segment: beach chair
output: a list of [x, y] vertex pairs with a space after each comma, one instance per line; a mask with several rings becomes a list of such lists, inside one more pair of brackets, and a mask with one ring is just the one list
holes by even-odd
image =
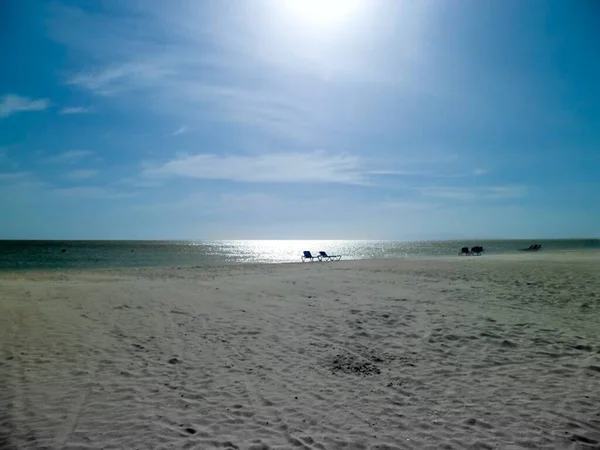
[[319, 253], [320, 259], [326, 260], [329, 261], [337, 261], [341, 260], [342, 255], [329, 255], [324, 251], [320, 251]]
[[483, 247], [479, 246], [475, 246], [471, 248], [471, 254], [479, 256], [481, 256], [482, 252], [484, 251]]
[[463, 247], [460, 252], [459, 255], [468, 255], [466, 256], [470, 255], [470, 252], [468, 247]]
[[525, 249], [521, 249], [524, 251], [539, 251], [541, 249], [542, 245], [538, 244], [534, 244], [529, 247]]
[[320, 261], [322, 259], [319, 257], [313, 256], [310, 251], [304, 251], [303, 254], [302, 258], [301, 256], [302, 262], [305, 262], [307, 260], [313, 262], [316, 260]]

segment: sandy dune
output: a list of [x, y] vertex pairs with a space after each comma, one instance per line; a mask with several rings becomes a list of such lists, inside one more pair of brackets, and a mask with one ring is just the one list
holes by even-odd
[[445, 260], [361, 261], [330, 263], [222, 267], [207, 269], [158, 269], [16, 274], [0, 274], [0, 449], [186, 449], [190, 448], [273, 449], [293, 448], [316, 449], [497, 449], [600, 449], [600, 259], [597, 253], [549, 254], [454, 258]]

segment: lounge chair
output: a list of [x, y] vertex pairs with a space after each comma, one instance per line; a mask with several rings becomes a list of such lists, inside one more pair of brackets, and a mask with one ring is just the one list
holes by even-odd
[[471, 254], [479, 256], [481, 256], [482, 252], [484, 251], [483, 247], [479, 246], [475, 246], [471, 248]]
[[539, 251], [541, 249], [542, 245], [538, 244], [534, 244], [529, 247], [525, 249], [522, 249], [522, 251]]
[[319, 254], [320, 255], [319, 258], [328, 261], [333, 261], [337, 260], [337, 261], [341, 260], [342, 256], [340, 255], [329, 255], [324, 251], [320, 251]]
[[459, 255], [468, 255], [466, 256], [470, 255], [470, 251], [468, 247], [463, 247], [460, 252]]
[[320, 261], [321, 259], [321, 257], [317, 257], [312, 255], [310, 251], [304, 251], [303, 254], [302, 258], [301, 256], [302, 262], [305, 262], [307, 260], [313, 262], [316, 260]]

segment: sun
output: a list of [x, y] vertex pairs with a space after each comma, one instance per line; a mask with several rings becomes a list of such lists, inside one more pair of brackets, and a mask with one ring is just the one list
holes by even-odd
[[325, 25], [335, 24], [344, 21], [357, 9], [358, 0], [282, 0], [282, 3], [289, 12], [300, 20], [316, 25]]

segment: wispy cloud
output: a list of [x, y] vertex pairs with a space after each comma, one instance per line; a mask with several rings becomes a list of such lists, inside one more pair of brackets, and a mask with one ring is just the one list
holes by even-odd
[[525, 186], [492, 186], [490, 187], [475, 187], [471, 188], [463, 187], [428, 187], [419, 189], [420, 193], [425, 196], [453, 200], [467, 201], [478, 200], [497, 200], [517, 198], [527, 196], [528, 190]]
[[426, 202], [406, 201], [401, 201], [389, 200], [381, 203], [375, 204], [375, 207], [379, 209], [390, 210], [413, 211], [420, 211], [429, 210], [435, 208], [440, 205], [433, 203]]
[[45, 188], [49, 186], [47, 183], [42, 181], [37, 178], [31, 172], [5, 172], [0, 174], [0, 184], [3, 188], [2, 190], [9, 194], [18, 191], [16, 190]]
[[[288, 196], [270, 192], [248, 192], [213, 193], [203, 192], [194, 192], [169, 202], [160, 201], [155, 203], [141, 203], [135, 206], [136, 209], [148, 211], [159, 211], [165, 213], [191, 211], [198, 215], [213, 216], [224, 218], [239, 218], [241, 214], [249, 220], [255, 221], [270, 220], [276, 214], [279, 221], [300, 220], [312, 217], [315, 210], [326, 210], [335, 215], [339, 213], [346, 213], [351, 214], [352, 209], [343, 199], [324, 196], [317, 198], [308, 198], [300, 196]], [[354, 204], [354, 211], [361, 206]]]
[[230, 193], [222, 193], [218, 194], [203, 192], [195, 192], [173, 201], [148, 204], [141, 204], [136, 206], [137, 209], [146, 210], [171, 211], [182, 210], [195, 210], [204, 213], [227, 212], [225, 213], [240, 212], [245, 212], [249, 210], [261, 210], [267, 207], [267, 211], [276, 206], [281, 202], [277, 196], [269, 194], [255, 193], [234, 194]]
[[150, 63], [136, 62], [132, 61], [118, 65], [115, 65], [95, 71], [85, 72], [74, 75], [67, 82], [67, 84], [74, 85], [93, 92], [99, 95], [110, 96], [123, 91], [136, 90], [151, 86], [156, 86], [158, 82], [168, 75], [174, 73], [173, 70], [161, 66], [157, 63]]
[[187, 126], [184, 125], [179, 128], [174, 132], [173, 131], [172, 136], [177, 136], [185, 133], [189, 130]]
[[84, 107], [78, 106], [80, 107], [65, 107], [60, 110], [59, 113], [63, 115], [85, 114], [93, 112], [93, 108], [89, 107]]
[[75, 186], [77, 187], [63, 188], [56, 188], [50, 191], [50, 193], [65, 197], [74, 198], [109, 199], [116, 199], [136, 197], [136, 192], [128, 192], [120, 191], [100, 186]]
[[7, 94], [2, 97], [0, 101], [0, 117], [7, 117], [18, 112], [31, 111], [39, 111], [47, 109], [50, 105], [50, 101], [46, 99], [33, 99], [13, 94]]
[[7, 173], [0, 173], [0, 182], [5, 181], [9, 181], [22, 180], [28, 178], [30, 174], [26, 172], [9, 172]]
[[310, 153], [289, 153], [265, 154], [253, 156], [243, 155], [228, 155], [222, 156], [207, 154], [184, 156], [154, 167], [146, 167], [143, 171], [143, 176], [150, 178], [179, 177], [185, 177], [201, 179], [224, 180], [241, 182], [294, 183], [312, 182], [331, 183], [362, 184], [367, 181], [361, 169], [359, 157], [341, 154], [331, 155], [320, 152]]
[[487, 169], [483, 168], [476, 168], [473, 170], [473, 174], [476, 175], [480, 176], [489, 173], [489, 172]]
[[67, 178], [74, 180], [78, 180], [87, 179], [95, 176], [99, 173], [98, 172], [97, 170], [89, 169], [83, 169], [79, 170], [74, 170], [70, 172], [67, 174]]
[[84, 150], [71, 150], [73, 151], [68, 151], [55, 155], [42, 159], [45, 163], [55, 163], [72, 164], [77, 162], [94, 154], [92, 151]]
[[[316, 114], [305, 101], [297, 100], [299, 91], [288, 89], [276, 83], [265, 84], [254, 76], [256, 59], [249, 47], [243, 51], [235, 46], [218, 50], [212, 49], [214, 43], [222, 44], [221, 37], [214, 34], [214, 24], [197, 17], [193, 20], [180, 15], [186, 8], [166, 8], [159, 11], [142, 5], [131, 6], [143, 20], [136, 24], [123, 17], [110, 17], [99, 14], [90, 14], [76, 8], [60, 8], [52, 26], [56, 38], [74, 48], [98, 55], [96, 67], [72, 74], [65, 83], [100, 96], [119, 97], [129, 95], [138, 102], [161, 113], [181, 117], [184, 121], [209, 119], [246, 125], [264, 132], [297, 139], [303, 136], [314, 136], [315, 130], [308, 132], [306, 123]], [[97, 39], [90, 39], [88, 29], [110, 29], [109, 43], [99, 48]], [[140, 34], [131, 30], [152, 28], [152, 39], [140, 39]], [[66, 26], [67, 18], [71, 18], [69, 22], [78, 24], [75, 28]], [[174, 42], [177, 45], [156, 44], [161, 41]], [[143, 90], [149, 96], [134, 96]], [[192, 21], [196, 31], [192, 33]]]
[[[435, 164], [430, 163], [423, 168], [412, 170], [393, 169], [371, 170], [367, 172], [369, 175], [373, 175], [391, 177], [415, 177], [438, 178], [461, 178], [465, 176], [463, 174], [450, 171], [438, 168]], [[410, 167], [411, 163], [403, 160], [403, 165]], [[423, 167], [423, 164], [418, 164], [417, 167]]]
[[[267, 132], [297, 139], [306, 134], [307, 125], [311, 120], [310, 108], [295, 99], [287, 93], [271, 89], [267, 90], [254, 86], [245, 86], [238, 84], [220, 84], [204, 80], [196, 74], [201, 73], [202, 66], [190, 66], [190, 56], [184, 53], [167, 58], [159, 56], [149, 57], [153, 62], [128, 62], [95, 72], [83, 73], [71, 77], [67, 83], [101, 96], [112, 96], [146, 90], [151, 93], [152, 101], [150, 107], [159, 111], [188, 119], [202, 118], [250, 126]], [[173, 137], [189, 131], [189, 127], [185, 125], [174, 131]]]
[[217, 114], [229, 120], [245, 124], [258, 125], [270, 128], [292, 130], [296, 127], [303, 127], [309, 120], [309, 111], [285, 94], [274, 91], [266, 91], [261, 89], [229, 86], [188, 83], [180, 86], [180, 95], [184, 95], [188, 100], [209, 106], [212, 114]]
[[115, 185], [120, 186], [127, 186], [137, 188], [152, 188], [162, 186], [163, 182], [162, 180], [153, 179], [149, 179], [134, 177], [127, 177], [121, 179], [114, 182]]

